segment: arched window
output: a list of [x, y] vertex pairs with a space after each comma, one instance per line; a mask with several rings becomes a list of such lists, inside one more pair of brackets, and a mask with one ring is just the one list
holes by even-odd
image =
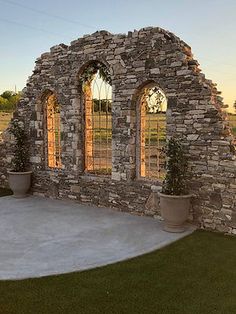
[[112, 160], [112, 117], [111, 113], [112, 103], [112, 89], [110, 76], [105, 66], [99, 62], [94, 62], [88, 66], [82, 75], [82, 84], [84, 100], [85, 120], [85, 171], [97, 174], [111, 174]]
[[45, 104], [46, 120], [46, 147], [47, 163], [48, 167], [53, 168], [61, 168], [61, 155], [60, 132], [60, 106], [58, 103], [56, 95], [54, 93], [50, 93], [46, 98]]
[[165, 154], [163, 150], [166, 140], [166, 115], [167, 101], [165, 96], [161, 89], [154, 84], [150, 84], [142, 89], [140, 97], [139, 107], [139, 123], [138, 128], [139, 134], [138, 151], [139, 177], [150, 179], [163, 179], [165, 172], [164, 168], [165, 162]]

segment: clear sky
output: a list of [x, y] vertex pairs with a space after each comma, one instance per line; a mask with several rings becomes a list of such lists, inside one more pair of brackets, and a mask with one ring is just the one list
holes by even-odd
[[116, 0], [84, 1], [78, 0], [42, 0], [38, 1], [26, 0], [0, 0], [0, 92], [7, 90], [14, 90], [15, 84], [20, 91], [25, 85], [27, 78], [32, 72], [35, 60], [40, 54], [49, 50], [51, 46], [61, 43], [69, 44], [73, 40], [85, 34], [92, 33], [97, 30], [105, 29], [113, 33], [126, 33], [130, 30], [137, 29], [148, 26], [158, 26], [173, 32], [191, 46], [194, 54], [207, 78], [211, 79], [218, 84], [218, 89], [222, 91], [225, 102], [231, 106], [236, 98], [236, 0]]

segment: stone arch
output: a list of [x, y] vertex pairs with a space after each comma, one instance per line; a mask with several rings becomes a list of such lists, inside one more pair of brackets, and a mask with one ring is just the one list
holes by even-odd
[[61, 160], [61, 120], [60, 116], [61, 106], [58, 102], [58, 97], [56, 92], [50, 89], [46, 89], [42, 94], [41, 98], [43, 119], [42, 123], [43, 125], [44, 152], [45, 166], [46, 168], [55, 169], [60, 169], [62, 165]]
[[[136, 178], [141, 179], [161, 179], [164, 174], [164, 166], [165, 158], [162, 149], [165, 143], [167, 125], [166, 114], [168, 104], [168, 100], [165, 93], [156, 81], [152, 80], [147, 80], [138, 87], [133, 96], [132, 103], [132, 107], [135, 107], [135, 128], [136, 132], [135, 136], [136, 150], [135, 148], [136, 172]], [[155, 95], [159, 98], [154, 99]]]
[[80, 64], [79, 68], [76, 72], [76, 79], [79, 85], [79, 81], [81, 76], [84, 72], [86, 68], [88, 68], [91, 64], [95, 63], [99, 63], [104, 65], [108, 70], [111, 76], [115, 75], [114, 74], [113, 68], [105, 58], [100, 56], [101, 57], [97, 57], [99, 58], [92, 56], [86, 56], [83, 60], [82, 64]]
[[112, 143], [111, 145], [112, 137], [112, 115], [111, 111], [112, 105], [112, 83], [109, 69], [106, 64], [98, 60], [90, 60], [83, 65], [80, 69], [78, 77], [79, 82], [81, 110], [82, 110], [84, 125], [83, 129], [84, 155], [84, 171], [89, 173], [104, 174], [110, 174], [112, 165]]

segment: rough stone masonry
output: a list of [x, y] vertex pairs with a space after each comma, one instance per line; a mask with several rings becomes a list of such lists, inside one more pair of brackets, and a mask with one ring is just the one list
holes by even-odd
[[[167, 113], [167, 136], [175, 134], [182, 136], [188, 155], [192, 176], [189, 186], [193, 195], [192, 210], [189, 219], [201, 227], [236, 234], [236, 161], [232, 135], [223, 109], [224, 105], [215, 85], [202, 74], [198, 63], [193, 57], [190, 47], [172, 33], [160, 28], [147, 27], [136, 31], [114, 35], [106, 31], [99, 31], [73, 41], [70, 46], [62, 44], [52, 47], [49, 52], [42, 54], [36, 61], [36, 66], [23, 91], [23, 96], [13, 117], [24, 121], [29, 133], [31, 164], [33, 172], [32, 193], [57, 198], [67, 198], [95, 204], [99, 206], [108, 206], [144, 215], [158, 216], [159, 211], [157, 192], [161, 185], [161, 181], [140, 180], [136, 175], [137, 163], [136, 149], [137, 133], [137, 105], [139, 92], [147, 83], [154, 82], [164, 91], [168, 100]], [[79, 80], [84, 68], [94, 59], [107, 66], [111, 74], [113, 95], [112, 112], [112, 176], [92, 175], [84, 173], [84, 105]], [[62, 169], [48, 169], [45, 151], [44, 108], [43, 97], [48, 90], [55, 93], [61, 106], [61, 131]], [[4, 140], [0, 145], [0, 185], [7, 185], [6, 170], [10, 168], [12, 139], [6, 130]]]

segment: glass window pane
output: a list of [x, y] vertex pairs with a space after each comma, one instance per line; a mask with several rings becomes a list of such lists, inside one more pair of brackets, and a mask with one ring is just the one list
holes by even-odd
[[52, 94], [47, 97], [46, 102], [46, 123], [47, 131], [46, 129], [47, 141], [47, 145], [48, 167], [53, 168], [61, 168], [61, 154], [60, 133], [60, 107], [54, 94]]
[[164, 162], [165, 164], [165, 157], [163, 149], [166, 139], [166, 121], [165, 112], [166, 114], [167, 101], [165, 95], [157, 86], [145, 87], [141, 93], [140, 108], [140, 146], [139, 150], [140, 154], [140, 176], [151, 179], [163, 179], [165, 175]]
[[111, 146], [112, 130], [111, 117], [112, 95], [112, 86], [104, 80], [100, 74], [100, 70], [96, 70], [98, 71], [93, 75], [92, 79], [84, 83], [83, 88], [85, 104], [85, 169], [86, 171], [98, 174], [111, 174], [112, 163], [111, 154]]

